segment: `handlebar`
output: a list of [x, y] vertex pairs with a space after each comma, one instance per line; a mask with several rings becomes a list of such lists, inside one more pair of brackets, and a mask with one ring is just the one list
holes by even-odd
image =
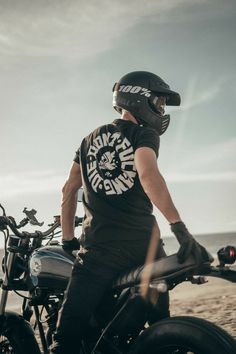
[[[28, 208], [24, 208], [23, 213], [25, 213], [27, 217], [20, 221], [20, 222], [17, 226], [17, 224], [13, 216], [7, 216], [4, 208], [0, 203], [0, 209], [2, 209], [3, 214], [0, 218], [0, 231], [7, 229], [7, 225], [10, 228], [15, 235], [21, 238], [34, 238], [41, 237], [43, 238], [49, 236], [57, 227], [61, 226], [61, 219], [60, 215], [54, 216], [54, 222], [47, 226], [50, 226], [49, 229], [43, 232], [39, 231], [31, 232], [25, 232], [27, 231], [20, 232], [18, 229], [24, 226], [29, 222], [30, 224], [35, 225], [42, 226], [44, 222], [40, 223], [39, 223], [35, 216], [37, 212], [35, 209], [29, 210], [26, 209]], [[75, 227], [76, 227], [82, 224], [83, 218], [84, 217], [81, 217], [75, 216]]]
[[25, 231], [21, 232], [17, 229], [17, 225], [13, 217], [1, 216], [0, 217], [0, 229], [5, 229], [7, 225], [12, 231], [15, 235], [21, 238], [36, 238], [40, 236], [43, 237], [45, 237], [51, 234], [56, 228], [60, 226], [60, 222], [59, 221], [55, 221], [49, 229], [43, 232], [39, 231], [31, 232], [27, 232]]

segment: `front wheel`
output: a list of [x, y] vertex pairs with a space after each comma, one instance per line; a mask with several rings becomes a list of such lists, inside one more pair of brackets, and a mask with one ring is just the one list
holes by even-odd
[[144, 330], [133, 345], [129, 354], [141, 354], [145, 353], [152, 354], [231, 354], [236, 353], [236, 341], [228, 333], [219, 327], [203, 319], [192, 317], [181, 316], [167, 319], [161, 321]]
[[0, 317], [0, 354], [40, 354], [39, 348], [33, 332], [28, 322], [25, 321], [22, 317], [17, 314], [12, 312], [12, 313], [8, 312]]

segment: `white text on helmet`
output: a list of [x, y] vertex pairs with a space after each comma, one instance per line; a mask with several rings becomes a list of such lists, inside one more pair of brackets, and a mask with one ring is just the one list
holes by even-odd
[[118, 90], [120, 92], [131, 93], [135, 94], [139, 93], [140, 95], [144, 95], [146, 97], [150, 97], [151, 95], [151, 91], [146, 88], [141, 87], [139, 86], [125, 85], [121, 85]]

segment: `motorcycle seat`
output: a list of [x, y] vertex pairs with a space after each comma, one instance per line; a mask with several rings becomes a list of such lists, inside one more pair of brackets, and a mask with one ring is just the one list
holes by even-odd
[[142, 265], [127, 272], [120, 274], [117, 279], [113, 283], [113, 290], [119, 290], [123, 289], [127, 287], [134, 286], [140, 284], [143, 274], [149, 274], [150, 281], [157, 281], [166, 280], [183, 275], [192, 275], [196, 274], [200, 275], [203, 270], [205, 274], [208, 267], [209, 268], [213, 258], [210, 258], [209, 261], [205, 262], [200, 265], [196, 265], [196, 263], [193, 257], [188, 258], [185, 262], [180, 264], [177, 258], [177, 254], [173, 254], [166, 257], [161, 258], [146, 266]]

